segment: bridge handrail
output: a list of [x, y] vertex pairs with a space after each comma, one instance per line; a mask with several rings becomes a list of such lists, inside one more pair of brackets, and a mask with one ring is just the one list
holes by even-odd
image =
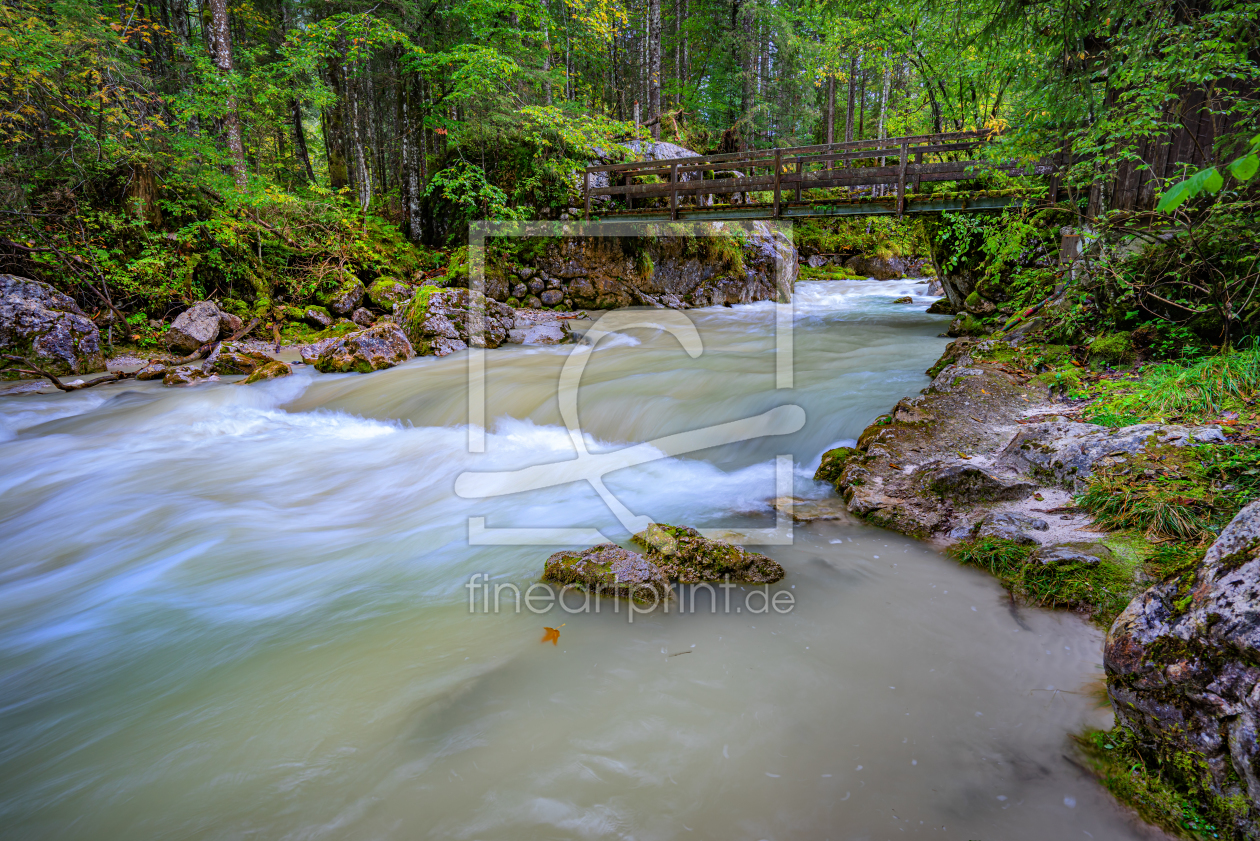
[[[862, 140], [782, 148], [777, 151], [781, 154], [797, 157], [866, 151], [879, 152], [883, 150], [899, 152], [902, 144], [930, 144], [933, 140], [938, 144], [957, 143], [961, 141], [974, 141], [967, 146], [978, 145], [991, 139], [996, 133], [985, 130]], [[750, 166], [748, 159], [764, 156], [776, 150], [751, 150], [743, 152], [725, 153], [666, 159], [635, 161], [585, 167], [587, 173], [623, 171], [677, 164], [697, 169], [707, 163], [743, 163]], [[936, 150], [912, 147], [911, 153], [930, 153]], [[773, 158], [759, 164], [765, 166], [773, 165]], [[881, 154], [868, 154], [861, 157], [881, 157]]]

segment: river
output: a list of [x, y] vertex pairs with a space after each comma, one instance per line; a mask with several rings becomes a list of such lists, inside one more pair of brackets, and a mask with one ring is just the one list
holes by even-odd
[[[1147, 837], [1070, 759], [1069, 732], [1111, 722], [1099, 698], [1101, 632], [1069, 614], [1014, 607], [996, 581], [909, 539], [844, 520], [795, 526], [792, 545], [763, 548], [788, 570], [780, 586], [796, 599], [787, 612], [683, 611], [575, 613], [483, 610], [469, 578], [528, 587], [554, 546], [469, 545], [470, 517], [490, 528], [596, 528], [617, 541], [629, 537], [590, 484], [582, 481], [482, 500], [454, 493], [458, 475], [573, 458], [555, 398], [558, 372], [569, 352], [589, 354], [578, 403], [585, 440], [598, 452], [798, 404], [807, 418], [800, 431], [651, 461], [609, 473], [606, 486], [631, 511], [664, 522], [740, 529], [774, 524], [775, 456], [791, 454], [796, 495], [824, 499], [832, 492], [810, 478], [821, 454], [924, 385], [949, 317], [928, 315], [916, 281], [799, 283], [794, 315], [793, 388], [776, 389], [774, 304], [690, 311], [705, 350], [692, 360], [669, 332], [641, 327], [585, 347], [515, 347], [487, 352], [485, 453], [468, 453], [466, 355], [419, 359], [377, 374], [325, 376], [303, 369], [288, 379], [246, 387], [223, 382], [184, 390], [137, 382], [74, 393], [0, 397], [0, 836], [27, 839], [683, 839], [1117, 839]], [[742, 587], [728, 603], [756, 607]], [[557, 642], [541, 643], [544, 625], [559, 628]]]

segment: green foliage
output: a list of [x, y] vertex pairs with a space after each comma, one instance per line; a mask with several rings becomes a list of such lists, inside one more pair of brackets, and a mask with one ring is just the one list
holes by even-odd
[[485, 172], [482, 168], [467, 161], [461, 161], [433, 175], [426, 190], [426, 195], [439, 195], [447, 202], [459, 210], [467, 219], [516, 220], [527, 218], [527, 210], [509, 206], [507, 193], [487, 181]]
[[[1156, 212], [1169, 213], [1177, 209], [1186, 201], [1197, 197], [1203, 193], [1219, 193], [1224, 186], [1225, 180], [1216, 167], [1208, 167], [1169, 188], [1162, 196], [1156, 208]], [[1260, 134], [1251, 139], [1247, 153], [1237, 158], [1226, 166], [1226, 171], [1240, 182], [1249, 181], [1260, 168]]]

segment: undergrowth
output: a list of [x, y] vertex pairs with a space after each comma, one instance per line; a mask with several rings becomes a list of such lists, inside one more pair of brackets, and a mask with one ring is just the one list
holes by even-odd
[[1149, 542], [1178, 541], [1205, 546], [1246, 505], [1260, 498], [1260, 446], [1207, 444], [1192, 447], [1147, 447], [1146, 451], [1117, 459], [1120, 463], [1099, 469], [1090, 479], [1085, 492], [1077, 496], [1075, 502], [1091, 514], [1100, 527], [1111, 531], [1130, 529], [1141, 532]]
[[1115, 427], [1146, 421], [1167, 421], [1174, 420], [1197, 421], [1217, 418], [1226, 411], [1243, 409], [1253, 404], [1260, 393], [1260, 348], [1243, 351], [1236, 351], [1205, 358], [1192, 364], [1164, 363], [1146, 367], [1137, 380], [1104, 381], [1099, 387], [1105, 392], [1085, 413], [1087, 420]]

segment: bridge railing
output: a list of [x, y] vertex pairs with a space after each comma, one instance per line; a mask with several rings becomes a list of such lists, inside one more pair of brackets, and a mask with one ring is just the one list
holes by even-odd
[[659, 160], [650, 160], [586, 167], [583, 188], [586, 216], [590, 216], [593, 196], [620, 197], [631, 211], [635, 203], [667, 198], [671, 218], [677, 218], [680, 201], [693, 196], [697, 204], [711, 203], [716, 196], [742, 196], [754, 192], [773, 192], [773, 215], [777, 217], [785, 200], [801, 201], [804, 191], [851, 186], [896, 186], [897, 214], [904, 212], [907, 189], [917, 192], [923, 181], [960, 181], [980, 178], [996, 170], [1016, 172], [1020, 167], [964, 158], [963, 153], [973, 152], [994, 137], [988, 130], [867, 140]]

